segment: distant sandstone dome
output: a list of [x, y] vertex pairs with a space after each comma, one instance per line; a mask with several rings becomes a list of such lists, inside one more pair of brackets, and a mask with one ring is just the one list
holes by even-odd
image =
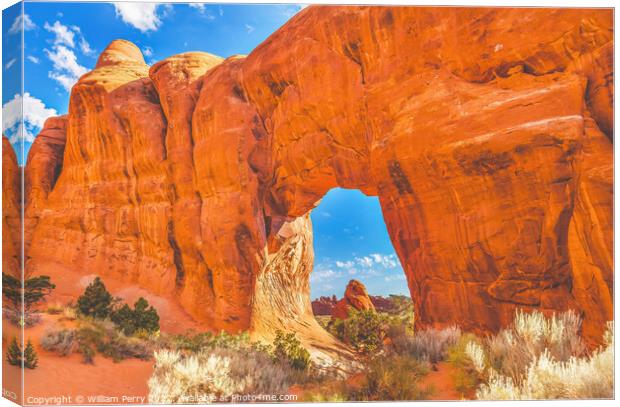
[[[234, 332], [249, 330], [256, 336], [271, 338], [277, 329], [295, 330], [309, 347], [333, 342], [312, 317], [309, 294], [313, 257], [310, 211], [331, 187], [355, 188], [379, 198], [388, 231], [405, 272], [419, 327], [459, 324], [464, 330], [489, 333], [510, 322], [517, 308], [545, 311], [579, 310], [584, 319], [583, 332], [590, 341], [599, 341], [607, 320], [612, 320], [613, 254], [613, 147], [613, 19], [609, 9], [374, 7], [310, 6], [299, 13], [246, 57], [224, 59], [205, 53], [180, 54], [148, 67], [137, 47], [126, 41], [114, 41], [103, 53], [93, 71], [84, 75], [72, 89], [68, 115], [48, 121], [31, 148], [26, 166], [25, 215], [26, 274], [47, 274], [59, 283], [55, 295], [76, 296], [75, 282], [88, 273], [138, 286], [181, 307], [204, 328]], [[18, 267], [19, 205], [16, 161], [3, 151], [4, 267]]]
[[356, 280], [350, 280], [346, 288], [345, 293], [343, 298], [335, 304], [332, 313], [332, 318], [335, 318], [343, 320], [349, 318], [351, 310], [364, 311], [375, 311], [375, 308], [368, 294], [365, 286], [360, 282]]

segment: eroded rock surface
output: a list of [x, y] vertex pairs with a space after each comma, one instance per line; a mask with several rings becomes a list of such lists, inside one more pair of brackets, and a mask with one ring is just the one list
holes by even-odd
[[52, 274], [58, 264], [79, 274], [92, 273], [132, 282], [177, 302], [206, 327], [234, 332], [248, 329], [269, 338], [278, 329], [296, 329], [309, 342], [330, 342], [311, 316], [308, 279], [314, 262], [309, 212], [332, 187], [356, 188], [379, 197], [388, 231], [406, 274], [419, 326], [461, 325], [464, 330], [492, 331], [509, 322], [517, 307], [551, 312], [574, 308], [583, 314], [585, 335], [597, 341], [612, 313], [613, 262], [612, 253], [613, 22], [611, 9], [574, 9], [371, 7], [307, 7], [246, 57], [222, 59], [203, 53], [181, 54], [147, 67], [137, 47], [125, 41], [115, 41], [104, 51], [95, 69], [81, 78], [72, 90], [61, 167], [56, 150], [43, 143], [28, 158], [29, 192], [26, 217], [36, 218], [29, 231], [27, 272]]
[[12, 145], [7, 137], [3, 135], [2, 140], [2, 229], [2, 271], [18, 278], [21, 277], [22, 261], [21, 244], [22, 240], [21, 217], [21, 205], [22, 197], [20, 193], [21, 189], [21, 170], [18, 164], [16, 155]]

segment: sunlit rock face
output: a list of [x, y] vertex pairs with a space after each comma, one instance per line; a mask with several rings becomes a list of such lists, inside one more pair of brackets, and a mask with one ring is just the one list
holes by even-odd
[[548, 312], [576, 309], [583, 315], [585, 336], [596, 341], [612, 314], [612, 244], [613, 26], [611, 10], [553, 9], [378, 7], [307, 7], [246, 57], [219, 58], [202, 52], [176, 55], [148, 68], [137, 46], [121, 40], [110, 43], [93, 71], [82, 77], [72, 90], [68, 116], [54, 124], [54, 136], [38, 137], [28, 159], [26, 208], [28, 251], [27, 272], [95, 274], [136, 284], [178, 304], [206, 328], [235, 332], [250, 329], [261, 337], [271, 337], [277, 329], [296, 329], [308, 344], [332, 341], [313, 320], [309, 296], [309, 278], [313, 262], [310, 211], [332, 187], [356, 188], [379, 197], [388, 231], [405, 272], [419, 327], [456, 324], [477, 332], [493, 331], [508, 323], [517, 307]]
[[22, 253], [21, 250], [22, 237], [21, 218], [21, 205], [22, 197], [20, 193], [21, 189], [21, 171], [18, 165], [15, 152], [8, 138], [3, 135], [2, 138], [2, 228], [3, 232], [2, 237], [2, 271], [17, 278], [21, 276]]

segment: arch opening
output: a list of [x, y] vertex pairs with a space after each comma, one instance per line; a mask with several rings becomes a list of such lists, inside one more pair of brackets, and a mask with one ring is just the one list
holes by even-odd
[[310, 278], [310, 294], [313, 301], [313, 313], [320, 318], [330, 315], [330, 310], [336, 299], [341, 299], [350, 280], [356, 280], [364, 284], [371, 298], [379, 301], [392, 295], [410, 295], [403, 269], [393, 246], [384, 221], [378, 197], [368, 196], [356, 189], [332, 188], [323, 198], [317, 207], [311, 211], [313, 234], [314, 266]]

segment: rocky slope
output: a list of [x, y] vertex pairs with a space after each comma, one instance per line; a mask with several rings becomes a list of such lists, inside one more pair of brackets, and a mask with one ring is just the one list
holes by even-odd
[[330, 342], [313, 319], [308, 293], [313, 260], [310, 211], [332, 187], [356, 188], [379, 197], [388, 231], [405, 272], [420, 327], [459, 323], [465, 330], [490, 331], [509, 322], [516, 307], [556, 311], [572, 308], [583, 313], [585, 334], [596, 341], [612, 313], [612, 245], [613, 23], [611, 10], [557, 9], [374, 7], [307, 7], [247, 56], [222, 59], [205, 53], [178, 54], [149, 68], [135, 45], [122, 40], [112, 42], [100, 57], [96, 67], [73, 87], [67, 118], [50, 122], [28, 154], [26, 208], [28, 246], [27, 272], [53, 275], [58, 269], [109, 276], [140, 286], [180, 304], [205, 327], [235, 331], [251, 329], [259, 336], [270, 337], [276, 329], [296, 329], [308, 344]]

